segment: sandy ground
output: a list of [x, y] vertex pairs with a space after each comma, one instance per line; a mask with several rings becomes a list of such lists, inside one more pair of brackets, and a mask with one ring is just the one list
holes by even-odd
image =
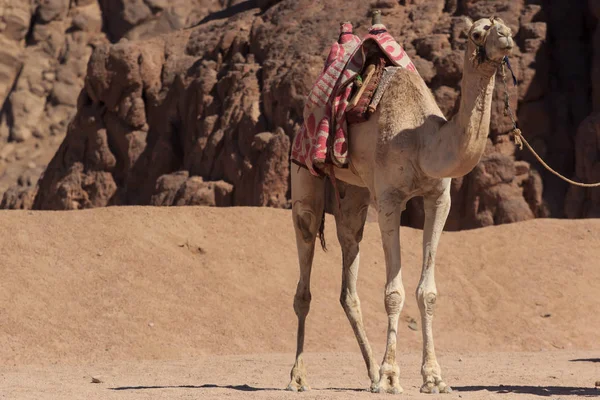
[[[2, 211], [0, 221], [0, 398], [14, 399], [277, 398], [294, 397], [328, 399], [373, 396], [362, 391], [369, 383], [354, 337], [339, 303], [340, 257], [333, 221], [328, 218], [326, 230], [330, 252], [317, 251], [313, 276], [313, 302], [307, 328], [307, 361], [313, 392], [293, 395], [278, 390], [286, 386], [295, 348], [296, 319], [291, 306], [298, 274], [290, 211], [249, 208], [220, 209], [196, 207], [171, 208], [127, 207], [68, 212]], [[600, 379], [600, 320], [596, 315], [600, 305], [600, 220], [540, 220], [456, 233], [444, 233], [439, 248], [436, 277], [439, 295], [434, 325], [436, 344], [446, 381], [456, 389], [453, 398], [513, 397], [517, 398], [599, 396], [593, 382]], [[410, 323], [419, 317], [413, 294], [420, 274], [421, 231], [402, 228], [403, 277], [408, 296], [400, 322], [398, 348], [404, 397], [418, 397], [421, 327]], [[384, 265], [377, 224], [367, 224], [362, 247], [359, 287], [366, 327], [378, 359], [384, 350], [386, 319], [383, 304]], [[99, 376], [104, 383], [90, 384], [91, 376]]]
[[[375, 399], [385, 395], [376, 395], [365, 391], [369, 384], [360, 353], [338, 353], [308, 353], [306, 359], [312, 390], [304, 393], [291, 393], [283, 390], [287, 381], [292, 354], [283, 355], [279, 354], [235, 356], [207, 356], [185, 361], [142, 361], [80, 366], [71, 366], [0, 368], [1, 398], [36, 400], [55, 399], [241, 399]], [[405, 391], [399, 398], [414, 399], [438, 398], [451, 399], [485, 399], [492, 398], [537, 399], [547, 397], [567, 399], [581, 397], [600, 396], [600, 390], [594, 388], [594, 379], [600, 372], [600, 358], [589, 358], [599, 352], [586, 352], [553, 351], [532, 353], [484, 353], [467, 355], [450, 353], [440, 354], [439, 360], [444, 367], [446, 380], [453, 385], [454, 393], [447, 395], [420, 395], [421, 377], [419, 371], [420, 355], [413, 353], [400, 356], [401, 382]], [[99, 379], [102, 383], [92, 383], [92, 377]]]

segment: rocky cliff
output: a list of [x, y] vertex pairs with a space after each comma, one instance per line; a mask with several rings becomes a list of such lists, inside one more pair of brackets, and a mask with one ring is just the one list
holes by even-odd
[[77, 100], [84, 83], [89, 57], [97, 46], [125, 38], [136, 39], [154, 36], [198, 23], [209, 14], [220, 10], [228, 5], [218, 1], [158, 0], [18, 0], [0, 0], [0, 101], [2, 105], [0, 112], [0, 194], [9, 188], [0, 204], [1, 208], [30, 207], [36, 182], [65, 136], [67, 127], [77, 112]]
[[[596, 19], [586, 4], [563, 1], [380, 0], [354, 4], [339, 1], [317, 2], [307, 0], [210, 2], [120, 1], [70, 1], [52, 19], [38, 5], [21, 12], [21, 29], [4, 28], [4, 35], [25, 55], [2, 69], [8, 83], [0, 91], [5, 94], [1, 138], [13, 151], [0, 150], [0, 159], [15, 160], [20, 146], [36, 146], [45, 140], [62, 141], [37, 186], [33, 177], [43, 163], [32, 168], [31, 179], [22, 179], [4, 195], [2, 207], [33, 207], [39, 209], [71, 209], [126, 204], [183, 205], [187, 204], [289, 206], [289, 142], [301, 122], [304, 97], [322, 67], [323, 57], [336, 36], [339, 21], [351, 20], [359, 33], [368, 28], [370, 8], [381, 8], [384, 22], [408, 52], [448, 118], [454, 113], [460, 94], [459, 87], [465, 42], [463, 15], [478, 18], [497, 14], [511, 26], [518, 45], [511, 62], [519, 79], [518, 87], [509, 86], [512, 104], [524, 133], [538, 151], [558, 170], [582, 180], [598, 180], [598, 116], [583, 121], [597, 105], [597, 49]], [[491, 133], [486, 151], [475, 171], [453, 183], [453, 205], [447, 228], [457, 230], [523, 220], [541, 216], [591, 217], [600, 211], [600, 202], [594, 191], [570, 189], [543, 171], [526, 152], [516, 151], [509, 137], [510, 121], [503, 113], [501, 80], [496, 87]], [[419, 226], [423, 217], [419, 201], [411, 202], [404, 223]], [[60, 25], [56, 32], [58, 53], [49, 53], [49, 38], [36, 33]], [[75, 60], [79, 71], [69, 81], [60, 71]], [[33, 106], [18, 105], [23, 97], [40, 106], [36, 114], [29, 111]], [[90, 23], [77, 22], [80, 15], [87, 15]], [[27, 163], [31, 154], [25, 150], [21, 163]], [[71, 56], [70, 48], [81, 49]], [[43, 59], [37, 52], [48, 53]]]

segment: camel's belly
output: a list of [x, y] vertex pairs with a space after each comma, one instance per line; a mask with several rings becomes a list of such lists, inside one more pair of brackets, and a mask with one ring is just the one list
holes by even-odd
[[360, 177], [354, 174], [350, 168], [340, 168], [334, 167], [335, 178], [349, 184], [361, 187], [366, 187], [365, 183], [364, 183]]

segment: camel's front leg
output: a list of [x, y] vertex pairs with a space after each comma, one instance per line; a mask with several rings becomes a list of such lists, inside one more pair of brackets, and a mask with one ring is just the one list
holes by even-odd
[[404, 304], [405, 294], [401, 276], [400, 249], [400, 239], [399, 235], [401, 208], [395, 201], [388, 204], [379, 204], [378, 219], [381, 233], [386, 265], [385, 307], [388, 317], [387, 342], [385, 353], [380, 371], [379, 391], [384, 391], [390, 393], [400, 393], [404, 391], [399, 383], [399, 369], [396, 359], [397, 328], [400, 313]]
[[441, 233], [445, 224], [450, 208], [450, 186], [449, 182], [444, 182], [445, 188], [441, 195], [425, 196], [424, 200], [425, 222], [423, 234], [423, 265], [422, 274], [416, 295], [421, 315], [423, 340], [423, 362], [421, 371], [424, 383], [421, 389], [421, 393], [451, 393], [451, 388], [442, 380], [441, 369], [437, 361], [435, 353], [432, 328], [432, 322], [436, 302], [437, 292], [434, 275], [435, 257]]

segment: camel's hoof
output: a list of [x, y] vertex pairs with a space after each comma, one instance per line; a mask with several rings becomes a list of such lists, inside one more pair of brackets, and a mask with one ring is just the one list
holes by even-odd
[[436, 384], [435, 384], [431, 382], [424, 383], [420, 390], [421, 393], [430, 394], [437, 394], [444, 393], [448, 394], [453, 392], [452, 391], [451, 387], [447, 385], [442, 381], [441, 381]]
[[399, 386], [395, 386], [397, 387], [388, 388], [387, 391], [388, 394], [399, 394], [403, 393], [403, 388]]
[[298, 388], [295, 386], [291, 384], [289, 384], [286, 389], [287, 391], [296, 392], [298, 391]]
[[403, 393], [403, 389], [399, 383], [399, 367], [396, 365], [392, 365], [385, 363], [380, 369], [380, 379], [377, 385], [377, 389], [376, 393], [380, 393], [397, 394]]
[[370, 390], [371, 393], [380, 393], [395, 394], [399, 394], [403, 393], [403, 389], [401, 386], [397, 385], [396, 386], [390, 387], [388, 386], [387, 388], [383, 389], [379, 386], [375, 387], [371, 387]]
[[293, 382], [289, 384], [286, 389], [287, 391], [296, 392], [305, 392], [310, 390], [310, 387], [307, 385], [298, 385], [297, 383]]

